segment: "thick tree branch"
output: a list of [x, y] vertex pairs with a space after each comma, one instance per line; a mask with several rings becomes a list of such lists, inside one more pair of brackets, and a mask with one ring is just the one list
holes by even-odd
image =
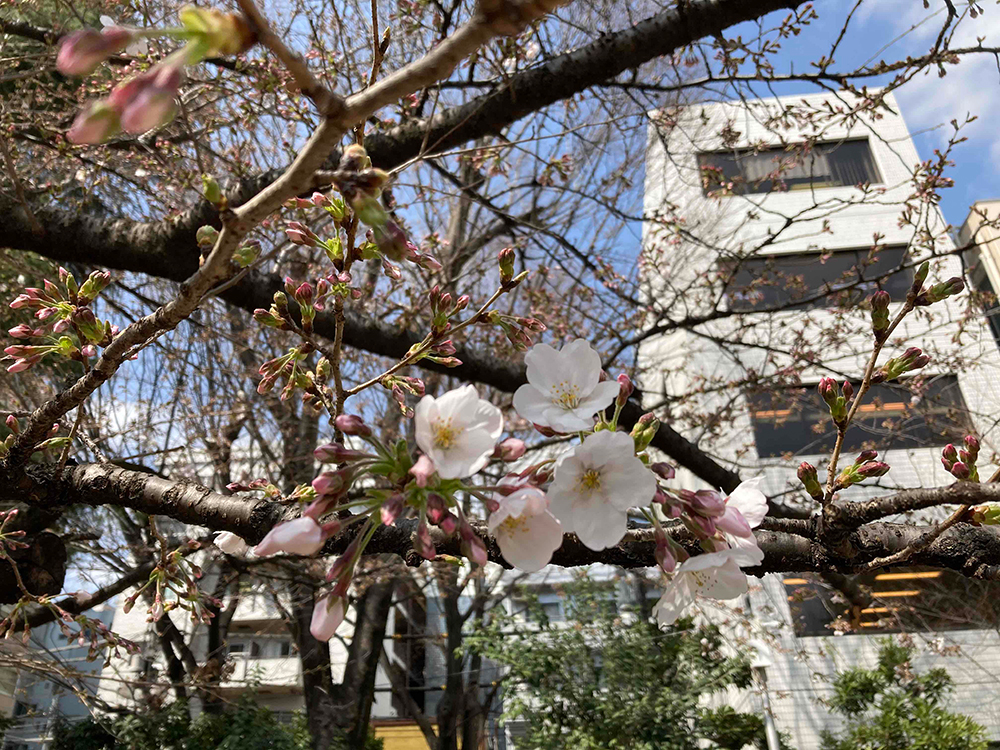
[[[117, 505], [237, 534], [254, 545], [277, 523], [298, 513], [272, 501], [216, 493], [210, 490], [112, 466], [91, 464], [57, 470], [51, 467], [30, 466], [21, 482], [4, 482], [0, 499], [53, 507], [64, 504]], [[956, 523], [926, 545], [927, 534], [938, 527], [876, 522], [857, 527], [829, 546], [815, 534], [815, 521], [785, 520], [756, 531], [758, 542], [765, 553], [765, 562], [751, 572], [820, 571], [859, 572], [873, 562], [913, 547], [905, 562], [909, 565], [925, 565], [952, 569], [974, 578], [1000, 578], [1000, 535], [992, 528]], [[571, 568], [600, 562], [627, 568], [654, 566], [652, 530], [631, 529], [619, 546], [596, 552], [584, 546], [574, 535], [568, 533], [551, 563]], [[971, 503], [998, 500], [1000, 488], [988, 484], [960, 483], [951, 487], [907, 491], [902, 494], [913, 507], [929, 507], [933, 498], [939, 503]], [[411, 541], [418, 521], [409, 518], [389, 527], [380, 527], [365, 550], [367, 554], [391, 553], [401, 556], [408, 564], [419, 565], [423, 560], [413, 551]], [[462, 557], [460, 541], [435, 531], [433, 539], [437, 553]], [[356, 528], [328, 541], [321, 553], [327, 555], [343, 553], [356, 532]], [[486, 535], [484, 522], [477, 522], [474, 527], [485, 540], [491, 561], [506, 565], [497, 544]], [[678, 540], [695, 551], [696, 543], [682, 531], [674, 530]]]

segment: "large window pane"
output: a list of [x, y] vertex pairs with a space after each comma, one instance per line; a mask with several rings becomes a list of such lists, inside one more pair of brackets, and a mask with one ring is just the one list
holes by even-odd
[[905, 247], [899, 246], [878, 248], [756, 257], [726, 263], [722, 269], [726, 283], [726, 294], [731, 310], [748, 312], [780, 308], [797, 309], [856, 304], [881, 287], [897, 300], [904, 298], [913, 280], [910, 269], [899, 270], [905, 259]]
[[882, 182], [866, 139], [832, 143], [820, 143], [808, 148], [802, 144], [759, 151], [737, 150], [705, 153], [698, 155], [705, 194], [721, 191], [741, 194], [841, 186], [851, 186], [867, 183], [875, 184]]
[[871, 591], [870, 600], [854, 606], [817, 575], [810, 573], [789, 575], [784, 578], [795, 633], [799, 636], [826, 636], [837, 630], [856, 633], [935, 632], [979, 628], [995, 629], [1000, 626], [1000, 583], [971, 579], [951, 571], [925, 568], [900, 568], [857, 575], [855, 579], [858, 589]]
[[[900, 448], [935, 447], [961, 440], [969, 430], [968, 414], [954, 375], [914, 379], [898, 383], [873, 385], [864, 399], [853, 423], [846, 433], [844, 451], [851, 452], [873, 447], [881, 451]], [[811, 455], [832, 451], [837, 433], [825, 404], [813, 386], [776, 389], [772, 391], [747, 393], [759, 457], [779, 457], [786, 454]]]

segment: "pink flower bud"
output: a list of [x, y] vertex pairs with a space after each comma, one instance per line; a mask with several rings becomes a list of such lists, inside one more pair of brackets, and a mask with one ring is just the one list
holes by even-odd
[[418, 553], [427, 560], [433, 560], [436, 556], [436, 551], [432, 541], [429, 529], [425, 521], [421, 521], [418, 526], [415, 541], [415, 547]]
[[183, 79], [183, 68], [178, 63], [154, 68], [144, 75], [140, 87], [130, 88], [116, 99], [113, 91], [109, 101], [124, 103], [121, 112], [121, 125], [127, 133], [140, 134], [166, 123], [173, 119], [176, 109], [176, 97]]
[[460, 526], [459, 531], [462, 542], [462, 549], [467, 558], [475, 564], [481, 566], [486, 564], [488, 560], [488, 556], [487, 551], [483, 542], [468, 523], [463, 520]]
[[380, 514], [383, 525], [392, 526], [403, 512], [404, 508], [403, 496], [399, 493], [395, 493], [385, 500], [381, 507]]
[[319, 496], [325, 496], [338, 495], [346, 491], [350, 484], [351, 475], [348, 470], [342, 470], [333, 472], [323, 472], [312, 481], [312, 487]]
[[671, 464], [664, 462], [656, 462], [649, 467], [656, 475], [665, 480], [672, 480], [675, 476], [675, 468]]
[[309, 631], [315, 639], [324, 642], [328, 641], [335, 635], [336, 631], [345, 618], [345, 603], [343, 598], [334, 598], [330, 593], [320, 598], [315, 604]]
[[458, 527], [458, 518], [453, 514], [449, 512], [444, 515], [444, 516], [438, 525], [441, 530], [447, 535], [452, 535]]
[[716, 533], [716, 525], [713, 519], [703, 516], [697, 513], [693, 513], [685, 517], [688, 526], [694, 534], [704, 539], [713, 537]]
[[57, 69], [65, 75], [82, 76], [89, 75], [106, 59], [124, 50], [134, 36], [133, 32], [121, 27], [112, 26], [106, 28], [101, 32], [91, 29], [82, 29], [62, 38], [57, 58]]
[[950, 471], [957, 479], [966, 480], [970, 477], [971, 473], [970, 468], [965, 464], [961, 462], [956, 462], [951, 467]]
[[417, 461], [408, 472], [414, 477], [418, 487], [426, 487], [429, 480], [436, 470], [432, 460], [426, 455], [421, 455]]
[[334, 422], [336, 429], [345, 434], [358, 436], [367, 437], [372, 435], [372, 431], [359, 416], [346, 414], [343, 414], [336, 417]]
[[684, 491], [684, 498], [691, 510], [700, 515], [707, 517], [714, 517], [721, 516], [725, 511], [726, 507], [725, 498], [718, 492], [711, 490], [700, 490], [696, 492]]
[[69, 142], [76, 144], [96, 144], [104, 142], [121, 130], [120, 113], [103, 101], [94, 101], [77, 115], [66, 136]]
[[506, 462], [514, 461], [522, 457], [526, 451], [526, 447], [524, 441], [512, 437], [503, 441], [497, 445], [494, 451], [494, 456]]
[[341, 444], [333, 443], [319, 446], [314, 452], [314, 457], [322, 463], [342, 463], [356, 460], [370, 456], [370, 454], [360, 451], [347, 448]]
[[620, 384], [619, 393], [616, 400], [616, 406], [623, 407], [634, 390], [634, 386], [627, 374], [623, 373], [618, 376], [617, 381]]
[[13, 414], [9, 414], [5, 421], [6, 426], [10, 429], [13, 434], [19, 434], [20, 430], [19, 423], [17, 419]]
[[676, 567], [677, 560], [665, 535], [659, 528], [655, 536], [656, 545], [654, 551], [654, 557], [659, 567], [666, 573], [672, 573]]
[[36, 335], [34, 329], [26, 324], [20, 324], [8, 330], [8, 332], [11, 337], [19, 339], [25, 339]]
[[444, 518], [448, 515], [448, 507], [446, 502], [443, 497], [435, 493], [433, 493], [428, 496], [426, 503], [426, 511], [428, 520], [435, 525], [439, 525]]

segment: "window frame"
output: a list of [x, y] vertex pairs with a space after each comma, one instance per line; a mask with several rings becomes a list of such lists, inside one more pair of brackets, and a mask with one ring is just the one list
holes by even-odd
[[[906, 293], [912, 283], [913, 270], [906, 267], [909, 247], [900, 243], [874, 247], [846, 248], [751, 256], [747, 258], [720, 261], [719, 269], [725, 283], [723, 294], [729, 311], [742, 314], [761, 314], [851, 306], [855, 306], [877, 289], [887, 289], [894, 298]], [[803, 284], [802, 298], [797, 300], [789, 294], [787, 301], [780, 298], [790, 285], [786, 282], [782, 285], [780, 275], [786, 272], [776, 266], [793, 263], [793, 271], [786, 274], [786, 278], [802, 278], [805, 283], [805, 269], [810, 269], [816, 264], [824, 266], [830, 261], [836, 264], [852, 255], [855, 260], [840, 275], [837, 281], [820, 280], [818, 284]], [[775, 274], [774, 283], [765, 286], [758, 293], [764, 297], [758, 302], [737, 294], [750, 288], [754, 277], [761, 278], [765, 274]], [[867, 276], [888, 255], [888, 267], [875, 273], [875, 279]], [[737, 277], [748, 272], [751, 278], [749, 284], [737, 286]], [[845, 281], [838, 281], [850, 272], [852, 278]], [[780, 297], [769, 302], [767, 295]]]
[[[934, 449], [959, 440], [972, 429], [968, 414], [968, 408], [957, 374], [925, 375], [927, 392], [923, 398], [939, 398], [942, 404], [932, 406], [928, 412], [911, 411], [905, 394], [914, 392], [906, 386], [916, 382], [920, 376], [889, 383], [873, 385], [859, 409], [859, 416], [847, 431], [842, 450], [846, 453], [859, 451], [868, 440], [874, 442], [879, 451], [895, 450]], [[804, 456], [824, 454], [830, 451], [837, 434], [826, 406], [816, 391], [816, 383], [770, 390], [763, 394], [745, 391], [743, 395], [748, 407], [758, 458], [762, 460], [779, 459], [789, 454]], [[939, 436], [926, 417], [932, 415], [947, 415], [953, 408], [960, 411], [961, 419], [953, 422], [954, 428]], [[895, 414], [904, 419], [903, 429], [891, 432], [891, 442], [879, 444], [879, 428], [884, 420], [893, 419]], [[775, 433], [795, 416], [797, 410], [799, 414], [815, 415], [813, 419], [795, 418], [794, 424], [805, 423], [805, 428], [785, 429], [785, 439], [777, 439]], [[785, 400], [786, 408], [779, 400], [768, 404], [763, 399], [776, 396], [779, 391], [792, 391], [802, 396]], [[903, 401], [886, 401], [894, 392], [904, 397]], [[777, 428], [769, 434], [764, 425], [774, 424]], [[815, 424], [827, 425], [821, 433], [815, 429]], [[901, 408], [884, 408], [887, 403]], [[879, 420], [871, 425], [865, 425], [870, 420]], [[803, 439], [806, 432], [812, 439]], [[756, 408], [760, 405], [774, 408]], [[776, 442], [782, 447], [773, 447]]]
[[[778, 144], [760, 149], [750, 147], [717, 149], [698, 152], [696, 157], [703, 195], [707, 197], [727, 197], [745, 195], [762, 195], [834, 188], [853, 188], [863, 182], [828, 184], [819, 183], [810, 177], [809, 181], [788, 185], [787, 181], [779, 179], [778, 183], [784, 187], [775, 187], [775, 181], [767, 180], [748, 181], [744, 176], [746, 171], [739, 167], [739, 158], [748, 156], [755, 157], [771, 154], [776, 166], [766, 174], [779, 169], [782, 162], [778, 157], [782, 154], [793, 156], [806, 146], [805, 141], [786, 144]], [[871, 185], [884, 185], [884, 178], [870, 139], [866, 135], [833, 140], [815, 142], [809, 148], [810, 155], [818, 151], [826, 156], [843, 146], [861, 143], [866, 145], [873, 179], [864, 181]], [[732, 175], [733, 189], [725, 191], [711, 185], [706, 170], [721, 168], [709, 163], [711, 159], [720, 157], [730, 159], [740, 172], [739, 180], [735, 180], [736, 175]]]

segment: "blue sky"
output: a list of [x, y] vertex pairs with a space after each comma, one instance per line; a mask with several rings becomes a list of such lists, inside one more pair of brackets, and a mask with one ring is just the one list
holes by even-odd
[[[957, 226], [963, 222], [973, 201], [1000, 197], [1000, 175], [996, 167], [1000, 157], [1000, 130], [995, 121], [1000, 108], [1000, 68], [996, 59], [987, 53], [965, 56], [958, 65], [948, 66], [948, 75], [939, 79], [936, 69], [913, 78], [895, 93], [922, 160], [932, 157], [934, 149], [944, 146], [952, 130], [949, 121], [955, 118], [962, 122], [968, 113], [981, 118], [962, 131], [970, 139], [953, 151], [954, 168], [947, 174], [955, 180], [955, 187], [944, 191], [941, 204], [947, 221]], [[851, 70], [872, 59], [889, 61], [925, 54], [938, 34], [947, 12], [943, 0], [930, 0], [930, 9], [924, 9], [921, 0], [868, 0], [856, 14], [848, 34], [843, 41], [830, 70]], [[782, 52], [774, 58], [776, 73], [801, 72], [811, 69], [810, 62], [831, 46], [854, 2], [835, 0], [815, 4], [819, 18], [797, 37], [784, 40]], [[952, 47], [975, 46], [980, 36], [985, 46], [1000, 46], [1000, 5], [981, 3], [982, 14], [974, 20], [966, 14], [960, 21]], [[796, 82], [774, 87], [775, 94], [816, 93], [816, 86]], [[726, 32], [729, 37], [742, 34], [744, 39], [753, 37], [758, 29], [747, 23]], [[769, 28], [786, 15], [783, 11], [767, 18]], [[969, 9], [966, 0], [953, 0], [960, 13]], [[873, 79], [872, 86], [884, 83], [886, 79]], [[766, 90], [759, 86], [756, 93], [766, 95]]]

